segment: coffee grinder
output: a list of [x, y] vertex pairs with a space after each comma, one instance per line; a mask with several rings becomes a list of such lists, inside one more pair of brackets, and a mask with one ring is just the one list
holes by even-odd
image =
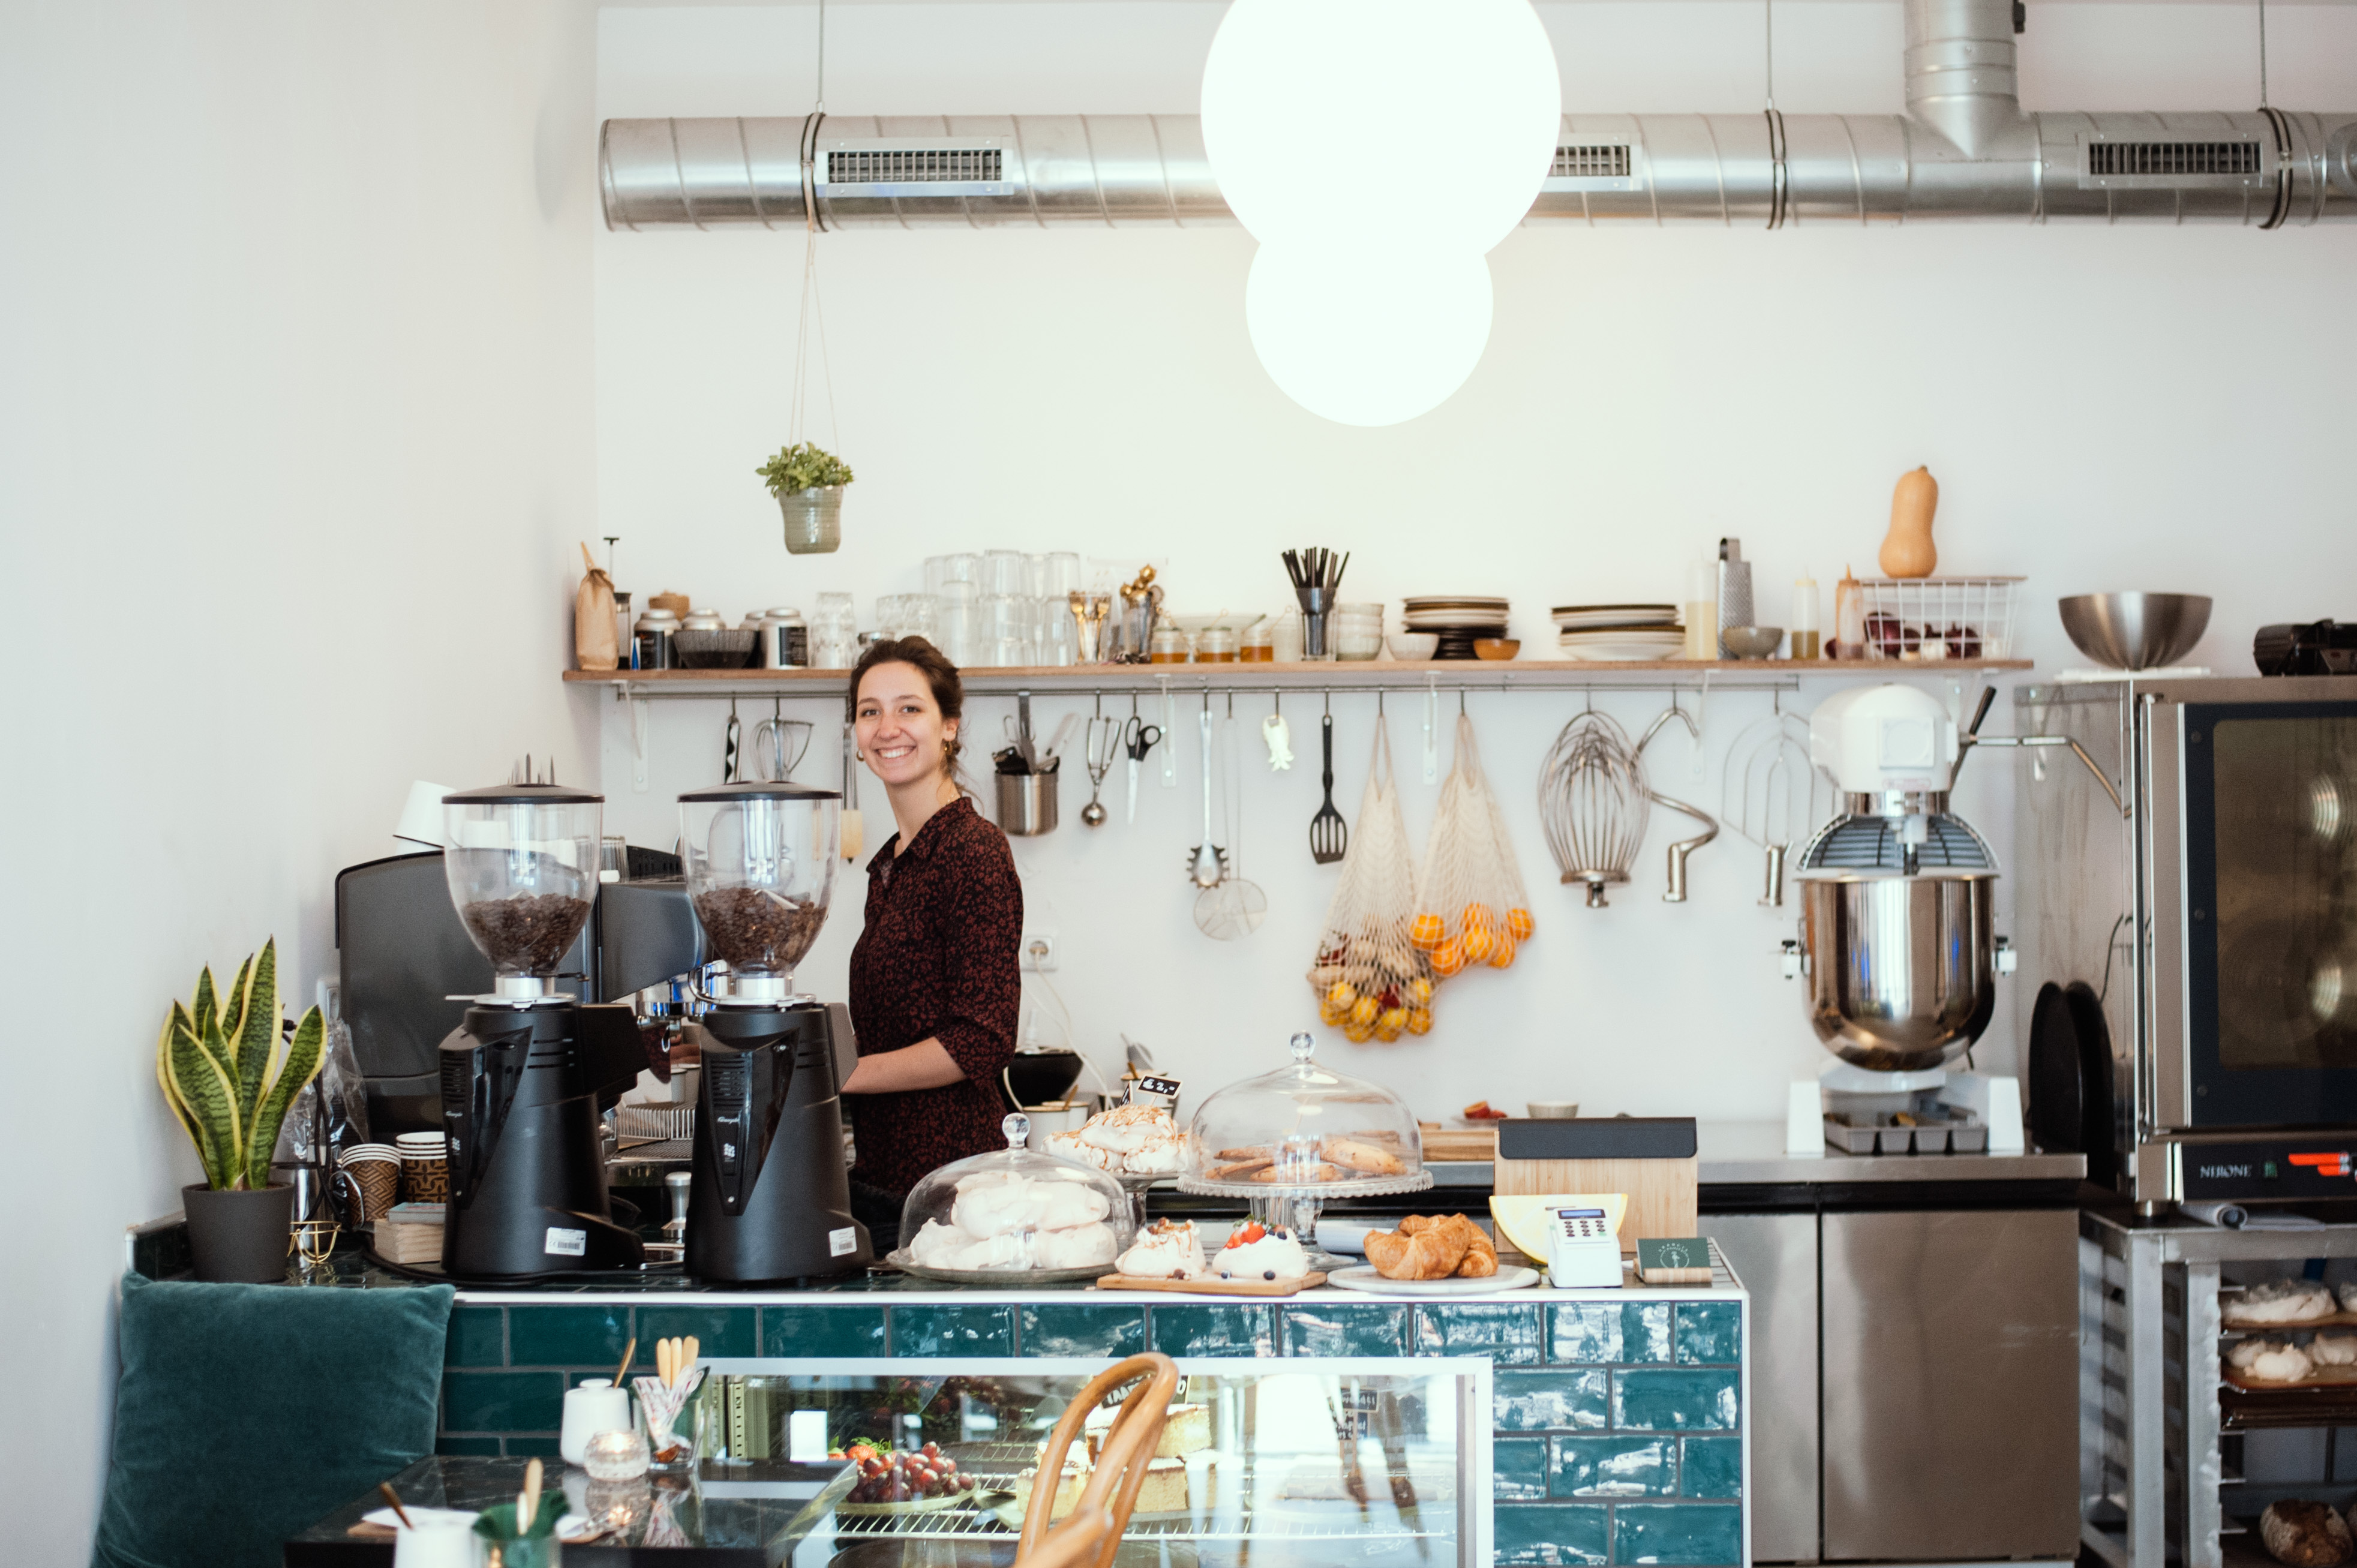
[[681, 796], [683, 867], [690, 900], [710, 951], [727, 970], [695, 1026], [702, 1065], [685, 1249], [686, 1270], [700, 1279], [759, 1282], [814, 1277], [864, 1267], [874, 1256], [867, 1230], [852, 1217], [831, 1029], [825, 1005], [792, 990], [793, 969], [816, 938], [827, 913], [837, 855], [839, 795], [788, 782], [742, 782]]
[[503, 1278], [640, 1265], [645, 1257], [640, 1238], [611, 1219], [599, 1133], [597, 1099], [619, 1072], [626, 1082], [637, 1043], [627, 1008], [583, 1007], [575, 996], [552, 992], [550, 983], [587, 922], [597, 894], [602, 797], [549, 783], [477, 789], [445, 796], [447, 886], [466, 930], [494, 967], [494, 991], [473, 998], [460, 1027], [439, 1047], [439, 1074], [449, 1183], [442, 1259], [445, 1273], [457, 1279]]

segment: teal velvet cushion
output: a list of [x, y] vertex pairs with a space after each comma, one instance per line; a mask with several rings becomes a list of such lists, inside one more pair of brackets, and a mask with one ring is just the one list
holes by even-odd
[[93, 1552], [93, 1568], [276, 1568], [286, 1539], [432, 1452], [452, 1289], [447, 1286], [377, 1290], [159, 1282], [127, 1273], [123, 1280], [120, 1361], [111, 1463]]

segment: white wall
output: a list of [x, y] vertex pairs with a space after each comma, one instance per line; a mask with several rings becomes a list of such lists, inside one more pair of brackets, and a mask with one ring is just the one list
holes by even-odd
[[290, 1008], [332, 969], [332, 873], [393, 849], [389, 833], [411, 778], [488, 781], [526, 749], [587, 774], [595, 735], [549, 677], [569, 648], [572, 540], [594, 535], [590, 290], [593, 29], [585, 6], [449, 4], [6, 6], [0, 22], [0, 576], [10, 585], [17, 672], [6, 693], [5, 819], [15, 826], [0, 951], [17, 1016], [5, 1039], [12, 1177], [0, 1290], [17, 1401], [38, 1415], [10, 1440], [0, 1495], [14, 1563], [86, 1562], [111, 1410], [113, 1298], [125, 1225], [174, 1210], [198, 1164], [162, 1105], [151, 1064], [158, 1023], [207, 962], [228, 972], [274, 932]]
[[[2020, 650], [2047, 668], [2075, 661], [2051, 609], [2059, 594], [2111, 587], [2195, 589], [2218, 599], [2201, 658], [2246, 671], [2249, 632], [2263, 620], [2342, 612], [2357, 548], [2343, 442], [2357, 331], [2344, 307], [2357, 231], [1920, 226], [1881, 231], [1520, 231], [1492, 254], [1497, 320], [1486, 358], [1458, 395], [1417, 423], [1374, 432], [1329, 425], [1286, 402], [1256, 366], [1240, 309], [1252, 241], [1238, 231], [840, 232], [819, 242], [842, 449], [858, 469], [838, 555], [790, 559], [752, 467], [784, 439], [802, 237], [757, 232], [600, 233], [597, 240], [600, 531], [619, 535], [622, 586], [682, 589], [734, 617], [754, 605], [916, 589], [925, 554], [999, 545], [1163, 562], [1175, 611], [1277, 607], [1287, 596], [1275, 550], [1310, 542], [1353, 549], [1351, 595], [1510, 593], [1520, 633], [1544, 646], [1551, 604], [1679, 596], [1685, 563], [1722, 532], [1743, 536], [1770, 614], [1803, 566], [1829, 588], [1846, 562], [1871, 574], [1895, 477], [1923, 462], [1940, 478], [1943, 570], [2029, 575]], [[1541, 923], [1521, 965], [1450, 984], [1428, 1040], [1351, 1048], [1329, 1033], [1326, 1055], [1400, 1089], [1427, 1115], [1475, 1099], [1577, 1098], [1589, 1111], [1773, 1116], [1786, 1079], [1824, 1063], [1773, 952], [1791, 918], [1754, 908], [1757, 853], [1728, 836], [1695, 856], [1691, 905], [1660, 904], [1662, 812], [1631, 891], [1594, 912], [1555, 885], [1532, 798], [1540, 757], [1578, 696], [1474, 697], [1491, 777], [1507, 800]], [[1314, 1016], [1303, 976], [1335, 873], [1310, 865], [1303, 835], [1318, 798], [1314, 764], [1254, 786], [1243, 862], [1273, 908], [1254, 939], [1220, 945], [1196, 933], [1180, 863], [1200, 822], [1192, 712], [1185, 714], [1178, 790], [1147, 787], [1137, 826], [1080, 827], [1080, 780], [1066, 780], [1063, 829], [1017, 849], [1038, 923], [1059, 929], [1078, 1043], [1113, 1065], [1125, 1031], [1203, 1090], [1280, 1060], [1284, 1036]], [[837, 113], [1191, 111], [1216, 5], [841, 5], [828, 11], [827, 105]], [[2244, 108], [2257, 100], [2254, 13], [2233, 5], [2036, 5], [2021, 48], [2030, 108]], [[816, 13], [807, 7], [609, 10], [600, 23], [601, 116], [800, 113], [810, 106]], [[1747, 111], [1760, 104], [1759, 9], [1737, 4], [1544, 5], [1574, 110]], [[1889, 112], [1901, 106], [1900, 10], [1881, 3], [1778, 5], [1779, 101], [1789, 110]], [[716, 777], [725, 704], [656, 703], [651, 789], [633, 794], [621, 723], [605, 725], [610, 825], [667, 845], [677, 790]], [[2357, 7], [2270, 6], [2275, 102], [2323, 109], [2357, 107]], [[1725, 746], [1766, 701], [1714, 696], [1699, 780], [1681, 740], [1663, 740], [1662, 787], [1716, 809]], [[1420, 779], [1420, 702], [1391, 709], [1411, 832], [1420, 844], [1437, 790]], [[1354, 819], [1366, 773], [1372, 702], [1337, 700], [1341, 804]], [[804, 979], [839, 995], [862, 891], [852, 874]], [[1983, 759], [1958, 802], [2005, 850], [2013, 839], [2007, 766]], [[1597, 702], [1636, 727], [1663, 699], [1621, 693]], [[1314, 759], [1315, 724], [1293, 703], [1297, 749]], [[984, 700], [974, 719], [994, 739], [1008, 700]], [[1986, 1055], [2012, 1059], [2012, 1020], [2002, 1013]]]

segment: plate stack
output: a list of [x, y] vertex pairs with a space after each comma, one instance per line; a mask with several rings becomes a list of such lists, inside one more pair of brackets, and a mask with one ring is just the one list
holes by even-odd
[[1666, 604], [1621, 604], [1555, 607], [1551, 615], [1558, 628], [1558, 646], [1565, 658], [1598, 660], [1658, 660], [1678, 658], [1684, 650], [1684, 634], [1678, 621], [1678, 607]]
[[1405, 631], [1435, 633], [1438, 639], [1433, 656], [1434, 660], [1476, 660], [1475, 640], [1506, 637], [1510, 605], [1503, 597], [1466, 596], [1410, 597], [1404, 601], [1403, 621]]

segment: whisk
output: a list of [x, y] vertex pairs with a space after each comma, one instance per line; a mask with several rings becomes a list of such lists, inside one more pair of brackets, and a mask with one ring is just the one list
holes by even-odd
[[1564, 885], [1585, 883], [1588, 908], [1608, 908], [1607, 888], [1630, 882], [1630, 868], [1646, 833], [1650, 792], [1626, 731], [1609, 715], [1590, 710], [1572, 719], [1558, 736], [1544, 762], [1539, 785], [1539, 803], [1544, 833]]

